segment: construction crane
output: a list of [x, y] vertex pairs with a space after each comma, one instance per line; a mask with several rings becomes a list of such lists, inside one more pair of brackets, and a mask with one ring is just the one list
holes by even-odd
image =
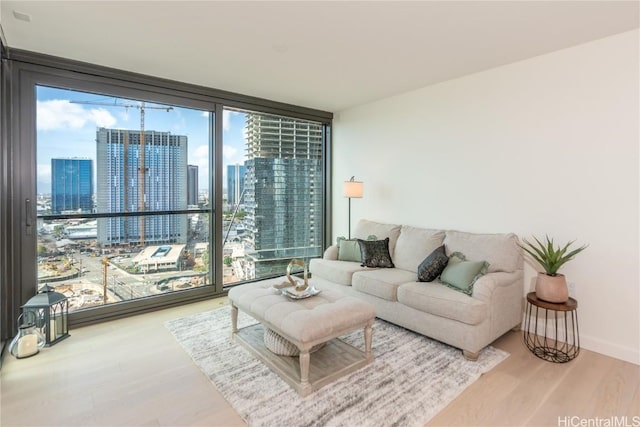
[[[146, 195], [145, 191], [146, 185], [146, 173], [148, 169], [145, 162], [145, 109], [157, 109], [164, 110], [168, 112], [174, 109], [170, 106], [147, 106], [143, 100], [138, 104], [98, 102], [90, 101], [69, 101], [72, 103], [78, 104], [108, 106], [112, 107], [135, 108], [140, 111], [140, 132], [139, 139], [140, 151], [138, 173], [138, 208], [141, 212], [145, 210]], [[124, 181], [126, 186], [128, 179], [128, 156], [129, 136], [128, 132], [124, 134], [124, 172]], [[139, 216], [139, 223], [140, 245], [144, 247], [145, 225], [145, 216]], [[124, 199], [125, 211], [128, 211], [128, 192], [124, 190]], [[125, 226], [125, 231], [129, 228]]]
[[102, 261], [103, 273], [103, 304], [107, 304], [108, 297], [107, 296], [107, 271], [109, 264], [109, 260], [107, 257], [103, 257]]

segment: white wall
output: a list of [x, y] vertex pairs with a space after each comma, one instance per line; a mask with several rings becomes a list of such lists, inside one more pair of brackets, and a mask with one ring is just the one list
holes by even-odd
[[[589, 243], [589, 248], [560, 270], [575, 284], [582, 347], [640, 364], [639, 219], [639, 34], [637, 30], [450, 81], [339, 112], [334, 120], [333, 193], [333, 236], [347, 235], [347, 201], [342, 197], [341, 182], [354, 175], [365, 184], [363, 199], [352, 199], [352, 224], [361, 218], [420, 226], [480, 232], [513, 232], [523, 237], [550, 235], [560, 243], [576, 239], [578, 244]], [[534, 267], [527, 267], [525, 284], [529, 286], [535, 274]]]

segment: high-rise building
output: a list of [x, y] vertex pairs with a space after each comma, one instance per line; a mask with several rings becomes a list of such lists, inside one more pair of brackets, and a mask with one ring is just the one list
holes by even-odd
[[[187, 208], [187, 136], [149, 130], [145, 130], [143, 151], [140, 142], [140, 130], [131, 130], [99, 128], [97, 132], [97, 213], [108, 213], [183, 210]], [[182, 243], [186, 243], [187, 233], [187, 215], [149, 215], [142, 217], [118, 217], [98, 219], [98, 243], [104, 245]]]
[[246, 165], [235, 164], [235, 165], [227, 165], [227, 201], [230, 205], [235, 206], [242, 203], [242, 195], [245, 185]]
[[318, 123], [261, 114], [247, 114], [246, 124], [247, 146], [245, 207], [247, 211], [247, 262], [249, 275], [255, 277], [282, 274], [292, 258], [306, 259], [322, 255], [323, 172], [322, 152], [322, 126]]
[[198, 190], [199, 186], [198, 179], [199, 170], [197, 165], [187, 165], [187, 205], [198, 205]]
[[71, 158], [52, 158], [51, 161], [51, 200], [52, 214], [60, 214], [64, 212], [72, 212], [89, 213], [93, 211], [93, 162], [91, 159]]

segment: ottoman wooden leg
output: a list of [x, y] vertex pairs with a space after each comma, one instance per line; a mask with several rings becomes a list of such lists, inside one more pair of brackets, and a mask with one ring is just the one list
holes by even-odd
[[367, 358], [371, 358], [372, 354], [372, 324], [370, 323], [365, 326], [364, 332], [365, 344], [365, 350], [366, 356]]
[[238, 332], [237, 325], [238, 312], [238, 308], [232, 303], [231, 304], [231, 313], [232, 331], [232, 335]]
[[310, 358], [309, 349], [304, 349], [306, 350], [301, 350], [299, 357], [300, 370], [301, 376], [301, 386], [303, 390], [310, 386], [309, 381], [309, 368]]

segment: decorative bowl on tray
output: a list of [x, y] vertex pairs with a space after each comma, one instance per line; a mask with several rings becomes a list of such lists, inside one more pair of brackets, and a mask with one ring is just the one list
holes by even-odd
[[314, 296], [320, 293], [322, 291], [317, 289], [312, 286], [309, 286], [303, 290], [297, 290], [293, 287], [288, 287], [281, 289], [281, 294], [289, 298], [297, 300], [299, 299], [303, 299]]

